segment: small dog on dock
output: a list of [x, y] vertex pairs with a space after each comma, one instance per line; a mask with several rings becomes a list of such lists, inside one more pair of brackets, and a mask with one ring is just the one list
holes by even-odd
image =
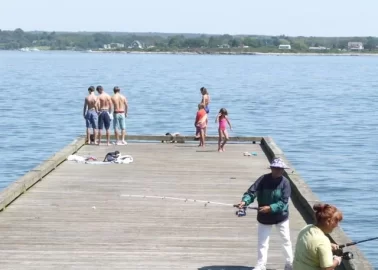
[[169, 133], [169, 132], [164, 135], [166, 136], [170, 136], [170, 139], [168, 140], [163, 140], [160, 142], [165, 143], [178, 143], [178, 138], [176, 138], [180, 136], [180, 133], [176, 132], [177, 133]]

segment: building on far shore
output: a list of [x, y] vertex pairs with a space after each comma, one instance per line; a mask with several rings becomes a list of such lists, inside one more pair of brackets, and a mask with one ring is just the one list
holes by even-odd
[[364, 46], [362, 42], [348, 42], [348, 50], [352, 50], [350, 51], [357, 50], [364, 50]]
[[105, 49], [111, 49], [120, 48], [124, 48], [124, 44], [118, 43], [111, 43], [109, 44], [104, 44], [103, 47]]
[[144, 44], [143, 44], [139, 41], [138, 40], [134, 40], [128, 47], [130, 49], [143, 49], [145, 47]]
[[221, 45], [216, 46], [219, 48], [224, 48], [228, 49], [232, 47], [228, 44], [223, 44]]
[[287, 44], [281, 44], [281, 46], [280, 44], [278, 48], [281, 49], [291, 50], [291, 45]]
[[331, 48], [327, 48], [322, 46], [317, 46], [315, 47], [309, 47], [309, 50], [328, 50]]

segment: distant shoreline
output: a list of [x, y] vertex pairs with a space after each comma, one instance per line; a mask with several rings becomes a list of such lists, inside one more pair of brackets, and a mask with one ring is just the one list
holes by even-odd
[[166, 54], [189, 55], [252, 55], [256, 56], [260, 55], [277, 56], [378, 56], [378, 53], [353, 53], [349, 52], [345, 53], [318, 53], [290, 52], [281, 52], [283, 53], [275, 52], [269, 52], [265, 53], [261, 52], [203, 52], [181, 51], [124, 51], [104, 51], [94, 50], [89, 53], [104, 53], [113, 54], [111, 53], [120, 54]]

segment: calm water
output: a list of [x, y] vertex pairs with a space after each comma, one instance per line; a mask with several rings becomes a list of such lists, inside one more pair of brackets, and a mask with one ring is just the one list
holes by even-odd
[[[2, 117], [0, 124], [2, 162], [0, 164], [0, 189], [4, 187], [85, 131], [82, 115], [83, 100], [89, 85], [103, 85], [108, 93], [115, 84], [119, 86], [129, 99], [130, 108], [127, 124], [129, 134], [163, 134], [169, 131], [192, 135], [196, 104], [200, 101], [199, 87], [205, 86], [209, 89], [212, 99], [210, 115], [213, 119], [220, 107], [228, 108], [234, 129], [232, 135], [267, 135], [272, 136], [302, 176], [321, 200], [336, 204], [343, 210], [345, 217], [343, 228], [354, 241], [378, 235], [376, 231], [378, 220], [378, 197], [375, 184], [378, 165], [378, 109], [378, 66], [376, 57], [307, 57], [247, 56], [140, 55], [97, 54], [64, 52], [0, 52], [0, 97]], [[359, 245], [367, 257], [378, 267], [377, 241]], [[212, 125], [208, 133], [216, 135], [216, 126]]]

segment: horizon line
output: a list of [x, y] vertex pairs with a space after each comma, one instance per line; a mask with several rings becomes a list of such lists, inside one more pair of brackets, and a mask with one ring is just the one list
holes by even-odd
[[36, 32], [40, 32], [71, 33], [106, 33], [129, 34], [140, 34], [175, 35], [194, 35], [217, 36], [221, 36], [225, 35], [236, 36], [257, 36], [278, 37], [283, 36], [288, 37], [292, 37], [296, 38], [300, 37], [311, 38], [309, 37], [320, 38], [351, 38], [351, 37], [355, 38], [378, 37], [376, 36], [369, 35], [361, 36], [355, 35], [343, 36], [345, 35], [339, 36], [325, 36], [303, 35], [290, 35], [282, 34], [278, 35], [264, 34], [233, 34], [225, 33], [221, 34], [217, 33], [210, 33], [188, 32], [167, 32], [145, 31], [133, 32], [121, 31], [101, 30], [89, 31], [85, 30], [83, 31], [77, 30], [79, 31], [56, 30], [51, 31], [45, 30], [23, 30], [20, 26], [12, 30], [8, 29], [0, 29], [0, 31], [14, 31], [17, 29], [22, 29], [25, 33]]

